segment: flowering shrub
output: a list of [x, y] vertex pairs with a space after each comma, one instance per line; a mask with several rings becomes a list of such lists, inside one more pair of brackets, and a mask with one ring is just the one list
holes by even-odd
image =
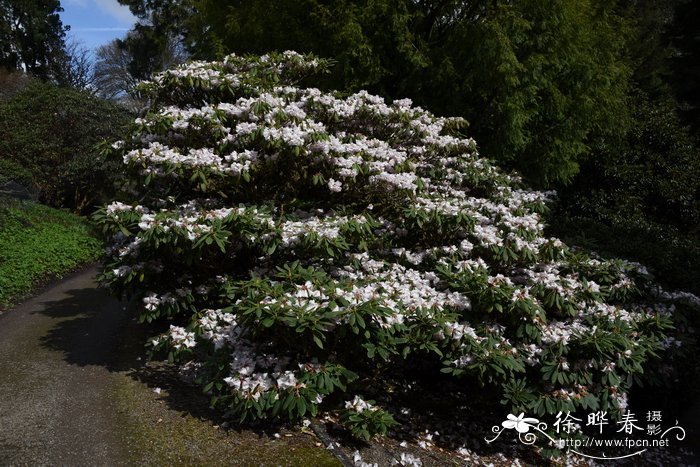
[[8, 99], [0, 102], [0, 184], [5, 179], [14, 180], [39, 193], [39, 201], [52, 206], [68, 208], [79, 213], [92, 212], [95, 205], [102, 203], [114, 197], [113, 176], [119, 167], [118, 161], [106, 161], [101, 158], [95, 146], [106, 138], [112, 139], [123, 133], [132, 117], [129, 113], [107, 101], [96, 98], [88, 92], [31, 80], [25, 88]]
[[621, 262], [595, 260], [543, 235], [541, 217], [549, 194], [523, 190], [516, 177], [503, 173], [477, 154], [474, 141], [462, 136], [463, 120], [437, 117], [400, 99], [390, 104], [363, 91], [346, 98], [295, 84], [313, 72], [324, 72], [327, 62], [288, 52], [251, 58], [229, 57], [218, 63], [195, 62], [160, 74], [141, 86], [153, 105], [145, 118], [137, 119], [129, 138], [112, 145], [128, 174], [124, 201], [108, 205], [95, 217], [112, 239], [103, 280], [116, 291], [137, 295], [142, 301], [141, 320], [171, 319], [169, 329], [151, 342], [156, 350], [166, 350], [171, 360], [196, 368], [198, 379], [216, 403], [245, 420], [272, 417], [296, 418], [345, 405], [342, 417], [362, 438], [383, 431], [393, 423], [389, 413], [355, 395], [355, 387], [382, 368], [402, 368], [409, 355], [426, 360], [438, 371], [495, 388], [512, 410], [540, 414], [583, 409], [612, 411], [626, 407], [626, 392], [643, 370], [644, 363], [677, 341], [670, 337], [674, 301], [696, 300], [693, 296], [663, 295], [651, 286], [643, 267]]
[[374, 401], [365, 401], [360, 396], [356, 396], [353, 400], [345, 403], [345, 409], [341, 414], [341, 422], [350, 429], [351, 433], [356, 437], [369, 441], [373, 435], [385, 435], [388, 429], [398, 424], [389, 413], [376, 406]]

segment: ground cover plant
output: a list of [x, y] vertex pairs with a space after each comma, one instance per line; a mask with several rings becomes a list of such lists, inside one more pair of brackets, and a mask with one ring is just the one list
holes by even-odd
[[487, 386], [512, 411], [540, 415], [596, 409], [617, 415], [628, 406], [627, 391], [642, 378], [646, 363], [669, 357], [685, 348], [674, 332], [674, 310], [699, 304], [694, 295], [666, 292], [654, 284], [642, 266], [620, 261], [602, 261], [544, 236], [541, 215], [551, 194], [526, 190], [516, 175], [504, 173], [478, 154], [475, 142], [463, 135], [464, 122], [456, 118], [439, 118], [403, 99], [389, 103], [364, 91], [345, 97], [302, 85], [311, 74], [325, 71], [326, 61], [287, 52], [256, 57], [229, 56], [221, 62], [196, 62], [159, 74], [140, 88], [152, 105], [146, 116], [136, 120], [130, 134], [107, 150], [123, 164], [128, 177], [122, 198], [101, 209], [94, 217], [111, 239], [103, 280], [116, 292], [135, 296], [142, 302], [141, 321], [162, 321], [168, 329], [150, 344], [194, 374], [215, 405], [244, 421], [267, 418], [296, 419], [330, 409], [361, 439], [384, 433], [395, 423], [390, 411], [367, 398], [367, 388], [390, 371], [427, 371], [440, 372], [467, 386]]
[[70, 213], [32, 202], [0, 197], [0, 309], [8, 307], [27, 294], [39, 284], [47, 279], [67, 273], [83, 263], [98, 259], [102, 251], [102, 242], [95, 236], [90, 224], [84, 219]]

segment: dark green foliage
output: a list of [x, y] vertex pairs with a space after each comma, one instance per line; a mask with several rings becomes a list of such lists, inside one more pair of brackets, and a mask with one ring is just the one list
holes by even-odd
[[[368, 441], [376, 435], [384, 436], [390, 428], [398, 425], [391, 414], [377, 407], [374, 407], [375, 401], [370, 400], [365, 403], [369, 405], [369, 408], [362, 410], [358, 410], [351, 408], [346, 408], [341, 414], [341, 422], [349, 429], [354, 437]], [[360, 401], [362, 405], [365, 401]]]
[[700, 187], [700, 154], [688, 132], [677, 119], [672, 103], [650, 102], [643, 96], [639, 96], [634, 107], [635, 124], [628, 133], [625, 152], [601, 154], [608, 157], [593, 157], [589, 173], [602, 174], [605, 178], [595, 177], [588, 181], [593, 189], [602, 188], [611, 195], [597, 204], [608, 208], [613, 207], [634, 216], [637, 212], [661, 224], [670, 225], [689, 233], [696, 229], [700, 220], [700, 206], [698, 198]]
[[672, 69], [674, 76], [672, 83], [684, 117], [695, 131], [700, 131], [700, 85], [700, 5], [697, 1], [685, 0], [676, 8], [673, 27], [668, 33], [672, 40], [672, 44], [675, 48], [672, 63]]
[[131, 56], [129, 71], [134, 78], [138, 80], [148, 79], [152, 73], [164, 70], [181, 62], [182, 53], [180, 49], [178, 39], [181, 34], [182, 24], [192, 12], [190, 1], [164, 0], [119, 0], [120, 4], [128, 6], [133, 14], [140, 20], [126, 37], [117, 40], [116, 45]]
[[10, 306], [14, 302], [29, 293], [38, 283], [51, 277], [67, 273], [82, 263], [98, 259], [101, 252], [101, 242], [94, 237], [90, 226], [86, 221], [72, 214], [30, 202], [22, 202], [6, 198], [0, 198], [0, 309]]
[[584, 243], [601, 251], [634, 258], [656, 269], [663, 280], [672, 282], [675, 287], [685, 287], [700, 293], [700, 230], [700, 152], [686, 128], [679, 122], [671, 102], [651, 102], [641, 93], [635, 100], [634, 121], [625, 141], [618, 147], [602, 150], [589, 160], [571, 188], [563, 193], [562, 210], [551, 217], [562, 234], [576, 244]]
[[31, 173], [26, 169], [16, 162], [4, 159], [0, 159], [0, 184], [10, 181], [14, 181], [27, 188], [32, 187], [33, 185], [33, 181]]
[[[629, 55], [634, 65], [633, 88], [629, 102], [633, 120], [622, 140], [610, 139], [596, 148], [572, 186], [563, 191], [561, 207], [550, 217], [556, 232], [574, 244], [591, 247], [602, 254], [632, 258], [647, 264], [655, 270], [661, 281], [700, 293], [700, 232], [700, 149], [692, 132], [685, 128], [679, 115], [692, 121], [692, 87], [698, 84], [692, 78], [692, 61], [698, 49], [692, 46], [697, 23], [692, 15], [693, 4], [682, 0], [646, 0], [632, 4], [624, 14], [633, 21], [634, 27], [629, 39]], [[674, 100], [677, 93], [681, 104]]]
[[25, 89], [6, 101], [0, 103], [0, 157], [22, 167], [31, 173], [35, 184], [40, 191], [41, 200], [50, 205], [70, 208], [83, 213], [100, 201], [103, 195], [112, 191], [113, 180], [117, 175], [114, 163], [107, 162], [99, 154], [96, 145], [105, 139], [112, 138], [121, 132], [129, 117], [127, 112], [86, 92], [34, 82]]
[[433, 66], [424, 69], [420, 79], [421, 87], [411, 89], [410, 96], [418, 97], [422, 91], [429, 96], [424, 103], [439, 113], [460, 114], [471, 123], [470, 132], [480, 144], [482, 153], [520, 171], [531, 184], [549, 186], [565, 182], [578, 172], [578, 161], [586, 154], [592, 141], [623, 131], [626, 123], [625, 96], [629, 72], [628, 63], [623, 54], [626, 23], [606, 2], [586, 1], [567, 1], [553, 2], [525, 1], [504, 5], [488, 2], [478, 14], [479, 18], [460, 22], [444, 39], [444, 44], [434, 52], [440, 59], [432, 59]]
[[61, 82], [64, 77], [64, 68], [67, 58], [64, 41], [65, 33], [68, 28], [63, 26], [58, 13], [63, 11], [58, 0], [0, 0], [0, 67], [9, 70], [24, 70], [28, 73], [41, 79]]
[[625, 14], [635, 26], [628, 47], [628, 53], [634, 64], [633, 78], [635, 87], [642, 90], [653, 99], [671, 97], [671, 91], [668, 80], [672, 78], [671, 73], [670, 60], [674, 53], [670, 45], [669, 32], [674, 29], [674, 8], [685, 0], [641, 0], [629, 5]]

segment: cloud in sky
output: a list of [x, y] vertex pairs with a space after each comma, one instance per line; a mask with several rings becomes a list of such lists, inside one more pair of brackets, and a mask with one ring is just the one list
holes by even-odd
[[64, 10], [61, 14], [61, 20], [63, 24], [70, 27], [69, 37], [74, 40], [85, 45], [88, 49], [93, 49], [111, 41], [116, 38], [123, 37], [134, 24], [136, 20], [127, 7], [120, 5], [117, 0], [61, 0]]
[[71, 6], [83, 9], [90, 8], [97, 8], [119, 22], [119, 23], [131, 25], [137, 20], [131, 13], [128, 7], [119, 4], [117, 0], [64, 0], [64, 4], [67, 6]]
[[71, 28], [71, 32], [111, 32], [128, 31], [131, 29], [127, 27], [90, 27], [82, 28]]
[[[130, 12], [128, 7], [121, 5], [115, 0], [93, 0], [97, 7], [117, 20], [122, 24], [131, 25], [137, 20]], [[79, 2], [88, 0], [75, 0]]]

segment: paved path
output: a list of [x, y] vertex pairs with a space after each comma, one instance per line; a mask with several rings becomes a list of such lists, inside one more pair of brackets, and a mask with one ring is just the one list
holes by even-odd
[[98, 288], [94, 279], [97, 271], [94, 267], [71, 276], [15, 309], [0, 316], [0, 464], [65, 465], [105, 465], [118, 463], [124, 456], [124, 450], [116, 436], [109, 397], [113, 375], [111, 369], [119, 334], [126, 321], [121, 304]]

